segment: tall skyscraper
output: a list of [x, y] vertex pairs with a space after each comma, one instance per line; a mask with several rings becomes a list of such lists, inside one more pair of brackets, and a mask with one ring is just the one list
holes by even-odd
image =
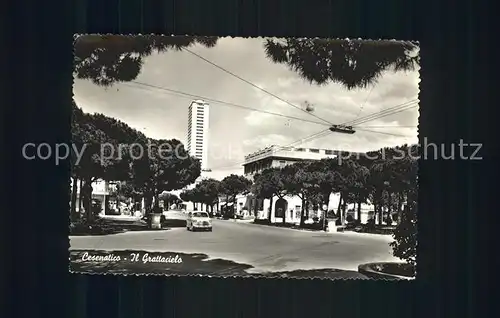
[[190, 155], [201, 160], [201, 167], [202, 171], [208, 169], [207, 162], [208, 164], [208, 140], [209, 118], [209, 104], [201, 100], [196, 100], [191, 102], [188, 113], [188, 126], [187, 145], [187, 149]]

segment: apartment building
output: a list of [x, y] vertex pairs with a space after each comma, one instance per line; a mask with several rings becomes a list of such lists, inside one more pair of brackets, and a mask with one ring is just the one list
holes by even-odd
[[201, 100], [195, 100], [189, 105], [188, 114], [187, 149], [190, 155], [199, 159], [201, 163], [202, 170], [206, 170], [208, 162], [208, 137], [209, 123], [209, 104]]

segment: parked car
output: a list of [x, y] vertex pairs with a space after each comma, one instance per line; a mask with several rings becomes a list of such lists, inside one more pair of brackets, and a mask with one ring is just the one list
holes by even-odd
[[188, 215], [186, 222], [186, 229], [189, 230], [193, 231], [198, 230], [205, 230], [212, 231], [212, 221], [210, 218], [209, 214], [206, 212], [200, 212], [194, 211], [196, 212], [190, 212]]

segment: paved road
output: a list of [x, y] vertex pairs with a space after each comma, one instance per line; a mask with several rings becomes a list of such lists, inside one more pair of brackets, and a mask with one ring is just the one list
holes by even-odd
[[71, 237], [71, 249], [130, 250], [140, 250], [152, 252], [167, 252], [200, 253], [207, 254], [211, 259], [217, 258], [229, 260], [254, 266], [248, 273], [284, 271], [319, 269], [329, 269], [356, 270], [359, 264], [375, 261], [400, 261], [391, 255], [391, 249], [388, 244], [392, 240], [390, 236], [360, 234], [356, 233], [333, 233], [313, 232], [236, 222], [227, 220], [213, 220], [213, 232], [191, 232], [183, 228], [174, 228], [169, 230], [129, 232], [103, 236], [85, 236]]

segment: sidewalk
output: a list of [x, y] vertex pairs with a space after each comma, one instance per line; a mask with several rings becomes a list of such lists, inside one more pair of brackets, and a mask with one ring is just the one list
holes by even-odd
[[360, 233], [346, 230], [342, 231], [334, 232], [329, 232], [321, 230], [317, 230], [309, 229], [294, 227], [288, 227], [269, 225], [263, 224], [253, 223], [253, 220], [245, 222], [235, 222], [238, 223], [249, 224], [255, 226], [266, 227], [270, 227], [278, 229], [297, 231], [301, 232], [310, 233], [319, 233], [327, 235], [331, 235], [340, 234], [345, 236], [356, 237], [366, 237], [377, 238], [386, 241], [393, 241], [392, 235], [388, 235], [371, 233]]
[[254, 224], [253, 223], [255, 219], [256, 218], [251, 218], [247, 219], [231, 219], [229, 220], [237, 223], [250, 223]]
[[126, 215], [101, 215], [98, 217], [104, 220], [108, 220], [131, 221], [137, 221], [141, 219], [141, 217], [140, 216]]

